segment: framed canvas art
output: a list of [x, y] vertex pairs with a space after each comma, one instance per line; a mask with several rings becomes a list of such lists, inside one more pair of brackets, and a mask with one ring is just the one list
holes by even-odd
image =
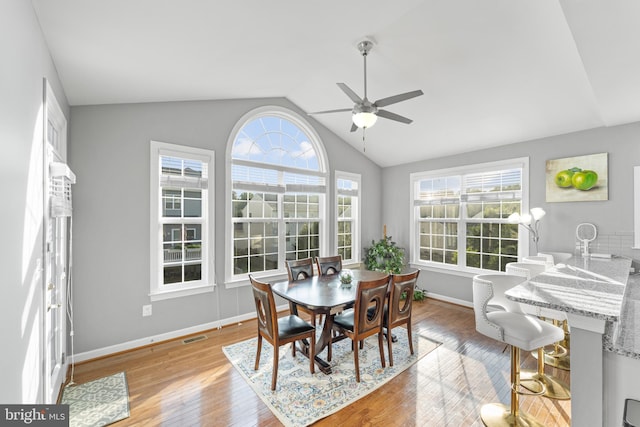
[[602, 201], [608, 199], [608, 152], [595, 154], [549, 160], [546, 163], [546, 202]]

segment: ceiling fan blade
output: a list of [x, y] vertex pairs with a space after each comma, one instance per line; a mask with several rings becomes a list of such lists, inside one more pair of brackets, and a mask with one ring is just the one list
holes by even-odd
[[384, 110], [379, 109], [376, 114], [380, 117], [383, 117], [391, 120], [398, 121], [407, 124], [413, 123], [411, 122], [414, 121], [403, 116]]
[[361, 104], [363, 101], [359, 96], [344, 83], [337, 83], [338, 86], [342, 89], [344, 93], [346, 93], [353, 102], [357, 104]]
[[410, 99], [424, 94], [422, 90], [417, 90], [405, 93], [392, 96], [375, 101], [374, 105], [377, 107], [382, 107]]
[[322, 111], [306, 113], [309, 115], [320, 114], [331, 113], [352, 111], [352, 108], [346, 108], [342, 109], [338, 109]]
[[350, 132], [355, 132], [358, 128], [353, 122], [351, 126]]

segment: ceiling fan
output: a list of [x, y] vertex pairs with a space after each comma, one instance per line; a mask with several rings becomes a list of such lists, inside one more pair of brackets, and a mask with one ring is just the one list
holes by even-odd
[[364, 98], [360, 98], [357, 94], [344, 83], [336, 83], [340, 88], [355, 104], [352, 108], [338, 109], [309, 113], [309, 115], [352, 111], [352, 120], [351, 133], [360, 128], [368, 128], [374, 125], [377, 120], [377, 116], [407, 124], [410, 124], [413, 120], [380, 108], [413, 98], [424, 94], [421, 89], [380, 99], [372, 103], [367, 99], [367, 66], [366, 59], [373, 46], [372, 42], [368, 40], [360, 41], [357, 46], [363, 57], [364, 61]]

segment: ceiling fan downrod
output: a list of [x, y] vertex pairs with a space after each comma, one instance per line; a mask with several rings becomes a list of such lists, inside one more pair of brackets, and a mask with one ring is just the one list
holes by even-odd
[[373, 46], [372, 42], [368, 40], [360, 41], [357, 46], [363, 57], [364, 65], [364, 100], [367, 100], [367, 56]]

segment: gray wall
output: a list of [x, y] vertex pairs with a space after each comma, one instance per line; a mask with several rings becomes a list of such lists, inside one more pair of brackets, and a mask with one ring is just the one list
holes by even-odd
[[48, 79], [65, 114], [68, 118], [68, 106], [30, 1], [20, 0], [3, 0], [0, 15], [0, 56], [2, 63], [0, 67], [0, 144], [2, 151], [0, 158], [0, 189], [4, 202], [0, 214], [0, 222], [3, 226], [0, 254], [2, 277], [0, 288], [0, 299], [3, 303], [0, 312], [0, 336], [2, 340], [0, 355], [1, 378], [0, 385], [0, 403], [41, 403], [42, 330], [43, 300], [41, 267], [43, 258], [42, 227], [42, 172], [43, 168], [42, 147], [42, 126], [39, 115], [43, 94], [43, 77]]
[[[383, 169], [383, 223], [387, 224], [388, 232], [400, 246], [409, 247], [409, 226], [410, 192], [409, 177], [411, 173], [519, 157], [529, 157], [530, 207], [542, 207], [547, 213], [541, 223], [540, 250], [574, 252], [575, 230], [578, 223], [591, 222], [597, 226], [599, 234], [629, 233], [633, 231], [633, 167], [640, 165], [640, 122], [612, 127], [595, 129], [519, 143], [432, 160], [418, 162]], [[546, 160], [608, 152], [608, 173], [609, 201], [545, 203], [545, 168]], [[471, 281], [469, 277], [425, 271], [420, 274], [420, 287], [434, 293], [468, 302], [472, 301]], [[640, 256], [640, 252], [628, 248], [623, 255], [632, 256], [636, 261]], [[530, 250], [532, 254], [535, 248], [531, 245]]]
[[[249, 286], [227, 290], [224, 285], [225, 223], [225, 159], [228, 139], [235, 124], [248, 111], [264, 105], [278, 105], [305, 114], [285, 98], [268, 99], [156, 103], [73, 107], [71, 111], [70, 164], [78, 179], [74, 189], [74, 259], [75, 341], [76, 354], [222, 320], [253, 312], [254, 308]], [[153, 316], [142, 318], [142, 305], [149, 304], [149, 140], [154, 140], [215, 150], [215, 263], [218, 286], [216, 292], [153, 302]], [[381, 235], [381, 169], [335, 135], [309, 119], [324, 143], [329, 160], [332, 194], [335, 169], [362, 174], [362, 240], [366, 242]], [[333, 208], [327, 222], [332, 236], [335, 218]]]

